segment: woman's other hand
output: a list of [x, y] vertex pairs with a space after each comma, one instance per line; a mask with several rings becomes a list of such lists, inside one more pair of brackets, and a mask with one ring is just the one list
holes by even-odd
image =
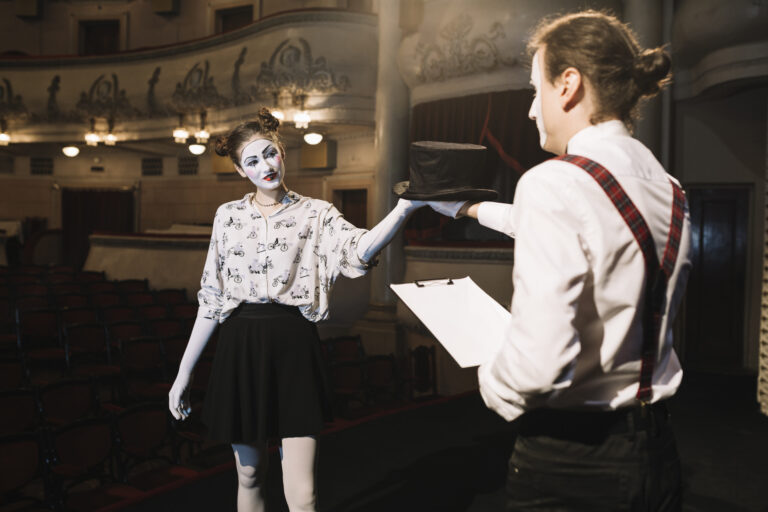
[[191, 414], [190, 390], [192, 379], [192, 374], [184, 371], [180, 371], [175, 380], [169, 393], [169, 409], [171, 413], [176, 420], [184, 420]]

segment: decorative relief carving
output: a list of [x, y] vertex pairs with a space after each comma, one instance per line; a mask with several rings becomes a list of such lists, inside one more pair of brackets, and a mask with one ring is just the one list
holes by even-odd
[[764, 228], [763, 261], [761, 311], [759, 346], [758, 399], [762, 413], [768, 415], [768, 170], [765, 179], [766, 190], [764, 200]]
[[232, 94], [232, 100], [235, 105], [240, 105], [252, 102], [253, 100], [250, 94], [242, 89], [240, 78], [240, 69], [245, 59], [245, 55], [248, 49], [244, 46], [241, 50], [239, 55], [234, 64], [234, 69], [231, 82]]
[[111, 80], [106, 78], [106, 75], [102, 74], [92, 84], [87, 93], [85, 91], [81, 92], [76, 108], [85, 117], [92, 118], [97, 117], [114, 118], [118, 117], [123, 118], [131, 118], [137, 115], [138, 111], [131, 106], [126, 94], [125, 89], [120, 89], [117, 74], [111, 73]]
[[330, 69], [324, 57], [313, 58], [311, 48], [308, 42], [304, 38], [285, 39], [279, 44], [271, 56], [268, 62], [262, 62], [260, 71], [251, 90], [252, 96], [261, 96], [286, 91], [293, 95], [300, 95], [312, 91], [327, 93], [346, 90], [350, 85], [349, 77], [343, 75], [337, 78], [334, 72]]
[[146, 100], [147, 106], [147, 115], [150, 117], [161, 117], [169, 115], [169, 113], [165, 107], [158, 102], [155, 91], [155, 87], [159, 81], [159, 77], [161, 72], [161, 67], [157, 66], [154, 70], [152, 75], [148, 81], [148, 88]]
[[482, 35], [471, 37], [470, 33], [474, 25], [473, 18], [465, 13], [458, 16], [441, 28], [439, 32], [440, 40], [431, 42], [419, 41], [415, 49], [416, 58], [420, 65], [420, 71], [417, 77], [419, 83], [442, 81], [451, 78], [482, 72], [487, 72], [504, 66], [511, 67], [518, 63], [518, 58], [502, 56], [497, 45], [498, 40], [504, 39], [506, 35], [500, 23], [496, 22]]
[[14, 94], [13, 88], [11, 82], [7, 78], [3, 78], [0, 87], [0, 117], [7, 119], [14, 118], [22, 118], [27, 116], [27, 110], [23, 101], [22, 96], [18, 94]]
[[224, 107], [229, 104], [229, 100], [220, 95], [214, 84], [214, 78], [209, 75], [209, 63], [206, 59], [201, 67], [201, 62], [196, 63], [187, 74], [182, 82], [177, 83], [173, 94], [170, 103], [171, 108], [179, 113], [188, 113], [201, 111], [213, 107]]

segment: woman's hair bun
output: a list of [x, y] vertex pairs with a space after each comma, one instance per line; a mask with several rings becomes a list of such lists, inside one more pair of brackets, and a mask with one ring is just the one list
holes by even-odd
[[633, 76], [640, 92], [641, 96], [651, 96], [659, 92], [664, 85], [668, 82], [668, 77], [671, 67], [671, 59], [667, 52], [661, 48], [645, 50], [636, 56], [633, 68]]
[[227, 137], [221, 136], [215, 140], [214, 145], [214, 151], [220, 156], [228, 156], [229, 152], [227, 141]]
[[271, 114], [270, 110], [265, 107], [262, 107], [257, 114], [261, 125], [262, 129], [267, 132], [272, 132], [277, 131], [280, 123], [278, 119]]

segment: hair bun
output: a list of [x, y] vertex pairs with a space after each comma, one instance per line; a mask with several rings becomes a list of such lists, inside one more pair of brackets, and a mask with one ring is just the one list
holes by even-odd
[[636, 56], [633, 68], [633, 75], [642, 96], [651, 96], [659, 92], [664, 85], [668, 82], [668, 77], [671, 66], [671, 60], [667, 52], [660, 48], [645, 50]]
[[229, 154], [229, 150], [227, 142], [227, 137], [219, 136], [215, 141], [214, 146], [214, 152], [220, 156], [226, 156]]
[[257, 114], [261, 125], [263, 130], [268, 132], [272, 132], [277, 131], [280, 123], [278, 119], [271, 114], [270, 110], [265, 107], [262, 107]]

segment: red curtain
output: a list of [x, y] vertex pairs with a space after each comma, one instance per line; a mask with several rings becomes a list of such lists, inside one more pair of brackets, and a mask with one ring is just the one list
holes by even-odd
[[[526, 170], [552, 156], [540, 149], [538, 132], [534, 122], [527, 117], [534, 91], [525, 89], [486, 93], [419, 104], [413, 108], [410, 141], [426, 140], [480, 144], [488, 147], [486, 166], [495, 172], [496, 178], [493, 186], [499, 193], [498, 202], [512, 202], [517, 181]], [[421, 209], [412, 218], [406, 227], [405, 235], [409, 244], [451, 244], [456, 241], [461, 245], [471, 245], [472, 241], [512, 243], [507, 237], [478, 225], [475, 221], [467, 219], [451, 220], [437, 214], [428, 209]]]

